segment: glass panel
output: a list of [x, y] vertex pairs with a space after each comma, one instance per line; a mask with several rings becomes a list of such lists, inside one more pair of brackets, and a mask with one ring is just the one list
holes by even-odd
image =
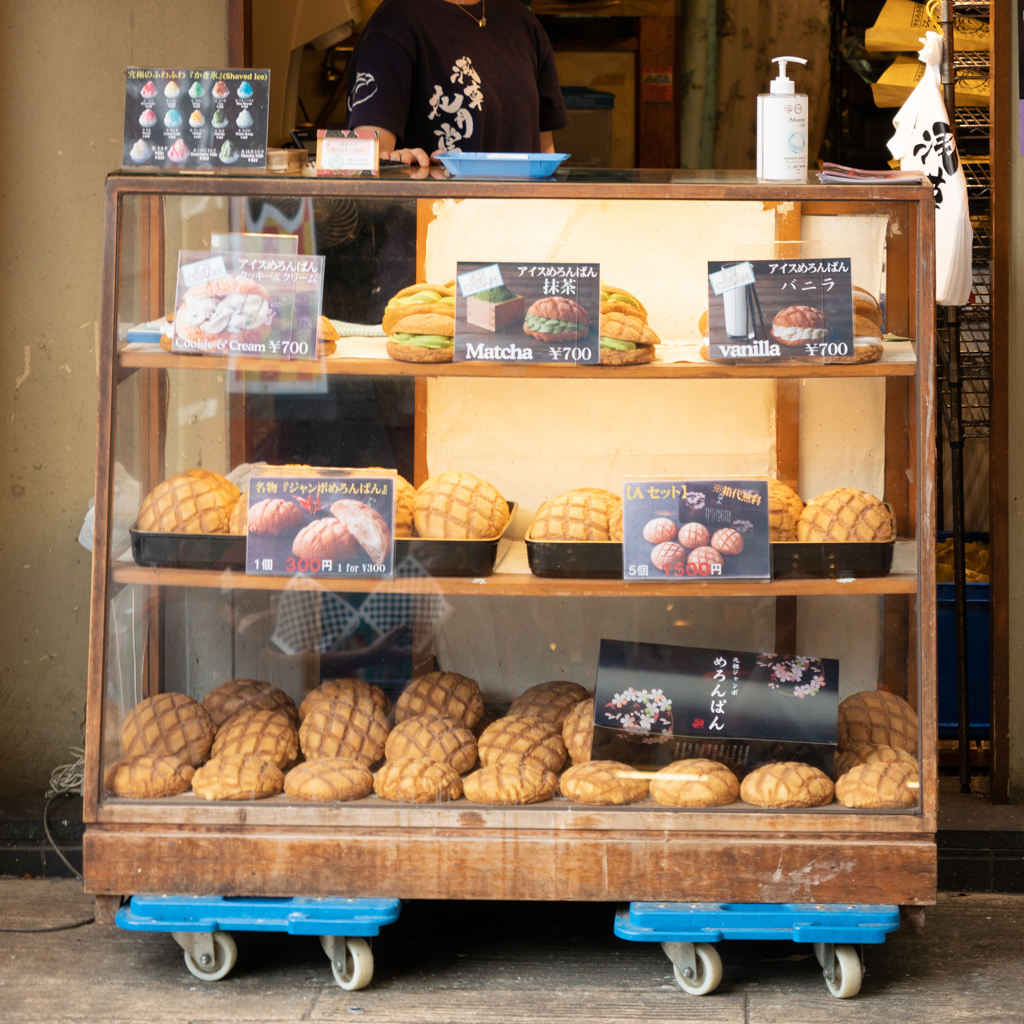
[[[295, 196], [127, 195], [122, 198], [112, 540], [109, 574], [103, 764], [168, 749], [201, 764], [209, 758], [214, 726], [199, 712], [157, 707], [141, 738], [139, 702], [170, 692], [207, 702], [220, 723], [226, 682], [253, 679], [267, 685], [238, 691], [263, 700], [274, 686], [297, 706], [329, 680], [356, 678], [379, 689], [380, 722], [335, 729], [340, 745], [300, 731], [305, 759], [343, 752], [379, 769], [388, 730], [424, 707], [406, 689], [429, 672], [459, 673], [480, 687], [419, 696], [464, 721], [475, 737], [457, 740], [469, 748], [532, 687], [558, 680], [596, 691], [602, 640], [668, 648], [695, 648], [763, 657], [764, 684], [793, 718], [854, 694], [881, 689], [908, 702], [889, 707], [887, 729], [870, 732], [855, 714], [846, 725], [844, 746], [918, 747], [912, 709], [918, 707], [915, 356], [909, 342], [892, 341], [879, 362], [807, 367], [709, 364], [699, 350], [710, 260], [851, 258], [854, 283], [872, 294], [889, 333], [916, 335], [915, 282], [889, 249], [897, 203], [807, 207], [801, 216], [762, 201], [555, 199], [368, 198], [349, 185], [329, 196], [305, 197]], [[418, 278], [437, 284], [453, 281], [458, 262], [600, 262], [604, 280], [637, 296], [661, 342], [657, 360], [634, 368], [404, 363], [389, 357], [379, 325], [389, 299]], [[497, 489], [488, 506], [512, 509], [499, 537], [468, 542], [398, 537], [395, 580], [246, 577], [245, 544], [232, 503], [253, 465], [392, 468], [414, 485], [449, 470], [473, 475]], [[606, 531], [615, 498], [590, 496], [591, 536], [569, 555], [551, 544], [528, 547], [525, 539], [541, 504], [575, 487], [621, 493], [625, 477], [690, 479], [762, 477], [785, 479], [804, 500], [840, 488], [816, 544], [778, 537], [774, 582], [622, 581], [620, 548]], [[213, 235], [242, 231], [295, 235], [300, 254], [326, 256], [323, 311], [341, 334], [334, 351], [313, 362], [284, 364], [173, 354], [154, 339], [132, 342], [128, 332], [174, 312], [178, 250], [209, 250]], [[687, 757], [708, 753], [742, 777], [764, 760], [789, 760], [795, 746], [757, 746], [749, 735], [713, 735], [714, 707], [694, 712], [699, 685], [672, 676], [672, 750]], [[579, 736], [563, 722], [580, 701], [541, 696], [530, 707], [537, 757], [552, 770], [563, 739], [579, 755]], [[638, 672], [634, 728], [663, 743], [667, 707]], [[864, 527], [862, 492], [889, 503], [896, 537], [842, 545]], [[633, 783], [660, 766], [653, 744], [614, 747]], [[654, 181], [649, 171], [610, 175], [572, 170], [568, 178], [581, 183]], [[504, 725], [488, 733], [483, 760], [514, 756]], [[177, 481], [143, 530], [139, 504], [172, 477]], [[291, 771], [295, 752], [261, 735], [265, 754]], [[647, 798], [608, 811], [685, 811]], [[578, 805], [556, 793], [530, 810], [571, 812]], [[144, 788], [105, 789], [105, 802], [146, 796]], [[602, 702], [581, 725], [618, 721]], [[830, 774], [832, 746], [805, 755]], [[178, 476], [198, 468], [217, 475], [197, 485]], [[269, 799], [299, 811], [304, 802], [281, 793]], [[699, 768], [683, 770], [682, 782], [703, 786]], [[371, 794], [360, 799], [383, 812], [393, 804]], [[197, 800], [186, 788], [159, 807]], [[823, 667], [824, 659], [838, 660], [838, 687]], [[722, 809], [749, 813], [753, 805], [736, 799]], [[727, 179], [676, 174], [682, 184]], [[919, 808], [916, 774], [908, 809]], [[858, 758], [901, 757], [887, 750]]]

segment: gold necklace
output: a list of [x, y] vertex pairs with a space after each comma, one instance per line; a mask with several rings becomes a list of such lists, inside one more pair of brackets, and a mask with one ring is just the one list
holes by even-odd
[[465, 5], [457, 4], [464, 12], [468, 16], [478, 24], [482, 30], [487, 24], [486, 13], [486, 0], [482, 0], [482, 16], [478, 19], [467, 10]]

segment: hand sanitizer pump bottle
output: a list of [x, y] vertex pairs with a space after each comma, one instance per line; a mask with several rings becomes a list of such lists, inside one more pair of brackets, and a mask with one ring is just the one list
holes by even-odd
[[779, 57], [772, 60], [780, 65], [778, 77], [770, 82], [770, 92], [757, 96], [757, 178], [768, 181], [805, 181], [808, 171], [808, 96], [795, 92], [794, 82], [786, 76], [787, 63], [794, 62], [806, 65], [807, 61], [797, 57]]

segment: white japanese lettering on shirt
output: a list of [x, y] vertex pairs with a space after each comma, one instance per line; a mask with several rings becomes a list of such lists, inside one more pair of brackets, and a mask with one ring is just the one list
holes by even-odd
[[462, 143], [472, 137], [475, 125], [471, 110], [481, 110], [484, 99], [479, 76], [468, 57], [462, 57], [453, 64], [450, 82], [454, 85], [463, 87], [461, 92], [449, 98], [441, 84], [435, 84], [433, 93], [428, 101], [430, 109], [428, 119], [432, 121], [446, 114], [454, 114], [452, 121], [442, 121], [434, 133], [438, 140], [438, 148], [447, 152], [462, 152]]

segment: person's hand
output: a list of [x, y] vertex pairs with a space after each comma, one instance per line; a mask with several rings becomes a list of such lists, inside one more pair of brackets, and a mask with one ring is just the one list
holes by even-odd
[[412, 165], [414, 164], [425, 168], [429, 166], [431, 162], [431, 158], [422, 148], [414, 148], [410, 149], [400, 149], [387, 152], [382, 151], [380, 154], [380, 160], [388, 160], [399, 161], [406, 164]]

